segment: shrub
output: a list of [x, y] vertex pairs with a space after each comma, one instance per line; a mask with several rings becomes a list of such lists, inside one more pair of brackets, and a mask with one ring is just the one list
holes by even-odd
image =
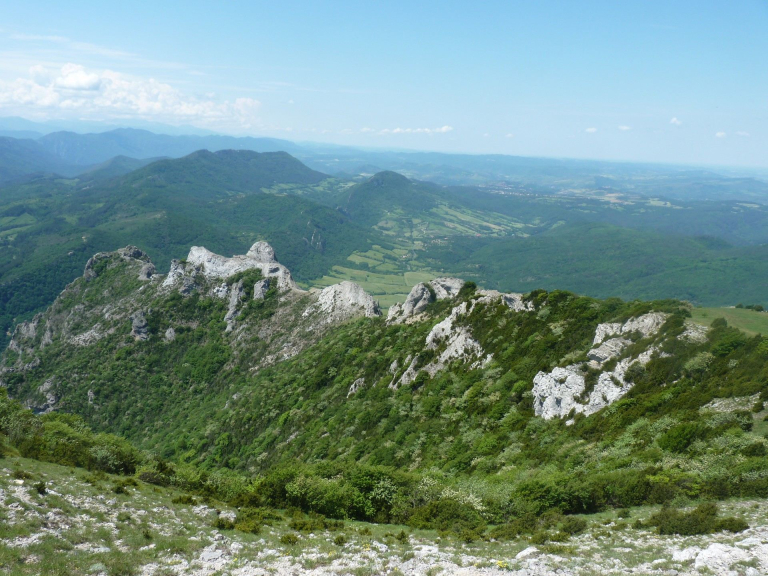
[[458, 299], [463, 299], [472, 296], [477, 290], [477, 283], [470, 281], [466, 281], [462, 286], [457, 296]]
[[345, 545], [346, 544], [348, 540], [347, 539], [343, 534], [339, 534], [334, 538], [333, 543], [337, 546], [341, 547]]
[[473, 530], [465, 528], [463, 528], [458, 536], [460, 540], [468, 544], [470, 544], [481, 538], [481, 534], [477, 530]]
[[298, 534], [290, 533], [285, 533], [280, 538], [280, 543], [291, 546], [298, 544], [299, 540]]
[[459, 534], [464, 530], [481, 531], [485, 526], [485, 521], [475, 509], [470, 506], [451, 499], [441, 499], [415, 509], [412, 514], [408, 523], [415, 528], [430, 529], [435, 529], [441, 532], [452, 532]]
[[674, 534], [686, 536], [707, 534], [725, 530], [733, 532], [741, 532], [749, 527], [743, 520], [734, 517], [718, 518], [718, 509], [714, 503], [705, 503], [689, 512], [683, 512], [673, 508], [664, 507], [648, 520], [649, 525], [656, 526], [660, 535], [670, 535]]
[[42, 496], [46, 494], [47, 490], [45, 482], [41, 481], [35, 484], [34, 487], [38, 494]]
[[751, 457], [761, 457], [765, 456], [768, 452], [764, 443], [759, 442], [755, 442], [743, 448], [741, 452], [744, 456]]
[[699, 424], [686, 422], [676, 425], [659, 438], [658, 443], [662, 449], [678, 453], [683, 452], [696, 440], [704, 437], [706, 431], [705, 427]]
[[238, 511], [236, 519], [234, 523], [234, 528], [240, 531], [255, 534], [259, 533], [263, 525], [271, 525], [273, 521], [282, 519], [279, 515], [265, 508], [254, 508], [246, 507]]
[[619, 518], [626, 519], [631, 517], [631, 511], [627, 508], [622, 508], [617, 511], [617, 515]]
[[560, 530], [565, 533], [569, 535], [574, 535], [582, 533], [587, 527], [587, 521], [580, 517], [574, 516], [568, 516], [562, 523]]
[[211, 526], [219, 530], [232, 530], [236, 527], [234, 523], [230, 518], [218, 516]]

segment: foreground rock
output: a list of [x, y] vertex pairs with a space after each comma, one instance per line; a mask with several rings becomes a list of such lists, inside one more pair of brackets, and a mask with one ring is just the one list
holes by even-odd
[[[744, 517], [753, 527], [739, 534], [723, 532], [702, 536], [660, 536], [649, 530], [636, 530], [616, 518], [583, 516], [588, 525], [586, 531], [559, 546], [533, 544], [524, 536], [510, 541], [465, 543], [432, 531], [409, 532], [404, 540], [392, 537], [402, 527], [344, 522], [343, 530], [297, 534], [297, 544], [281, 543], [281, 537], [291, 531], [287, 518], [263, 527], [258, 535], [212, 527], [217, 518], [233, 520], [237, 511], [217, 503], [219, 510], [199, 502], [182, 504], [175, 500], [177, 491], [139, 483], [120, 495], [102, 493], [106, 484], [85, 482], [85, 471], [21, 459], [0, 460], [0, 507], [4, 512], [4, 525], [12, 535], [0, 541], [4, 558], [14, 558], [13, 574], [46, 574], [49, 568], [65, 560], [68, 574], [110, 574], [108, 566], [131, 566], [137, 574], [148, 576], [181, 575], [210, 576], [217, 574], [252, 576], [305, 574], [319, 576], [346, 574], [406, 574], [420, 576], [443, 574], [502, 576], [591, 576], [595, 574], [682, 575], [694, 576], [719, 575], [756, 576], [768, 573], [768, 504], [764, 501], [724, 502], [725, 513]], [[650, 509], [632, 509], [632, 518], [646, 520]], [[49, 492], [41, 496], [33, 485], [44, 481]], [[20, 480], [13, 477], [20, 468], [34, 477]], [[342, 546], [333, 543], [339, 533], [346, 538]], [[145, 537], [135, 537], [141, 528]]]

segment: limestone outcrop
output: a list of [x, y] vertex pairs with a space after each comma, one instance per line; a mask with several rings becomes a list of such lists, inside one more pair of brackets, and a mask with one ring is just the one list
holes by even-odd
[[[278, 290], [287, 290], [296, 289], [297, 287], [288, 269], [277, 261], [273, 248], [265, 242], [256, 242], [245, 255], [236, 255], [229, 258], [216, 254], [203, 247], [195, 246], [191, 248], [186, 261], [186, 267], [191, 267], [200, 272], [206, 279], [222, 279], [227, 278], [237, 273], [252, 269], [259, 269], [265, 278], [276, 278]], [[172, 268], [172, 273], [177, 276], [181, 263], [176, 263]], [[170, 272], [166, 281], [172, 276]]]
[[[534, 413], [545, 419], [558, 417], [562, 418], [572, 413], [592, 414], [611, 404], [622, 397], [632, 388], [633, 384], [627, 377], [627, 371], [634, 365], [645, 366], [659, 350], [656, 346], [650, 345], [647, 349], [634, 357], [620, 359], [612, 370], [602, 370], [589, 390], [587, 382], [587, 371], [584, 366], [577, 364], [554, 368], [551, 372], [539, 372], [533, 379]], [[586, 354], [589, 359], [588, 367], [594, 370], [601, 370], [609, 361], [620, 358], [625, 349], [633, 342], [629, 339], [619, 336], [639, 333], [642, 338], [649, 338], [656, 335], [668, 316], [662, 313], [653, 312], [629, 320], [624, 323], [605, 323], [597, 325], [592, 349]]]
[[419, 283], [414, 286], [403, 303], [397, 303], [390, 307], [387, 318], [387, 323], [394, 324], [405, 322], [406, 320], [423, 312], [429, 304], [435, 299], [433, 295], [434, 293], [426, 283]]
[[131, 335], [137, 340], [149, 340], [149, 328], [145, 313], [140, 310], [133, 313], [130, 317], [132, 325]]
[[325, 324], [342, 322], [352, 318], [361, 316], [370, 317], [379, 316], [381, 313], [377, 302], [358, 284], [348, 281], [342, 281], [341, 283], [329, 286], [317, 292], [317, 300], [304, 311], [303, 316], [306, 317], [317, 314], [321, 315], [321, 322]]

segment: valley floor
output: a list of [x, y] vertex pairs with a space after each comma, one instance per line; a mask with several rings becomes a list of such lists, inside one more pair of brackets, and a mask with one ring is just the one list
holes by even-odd
[[[725, 533], [692, 537], [659, 536], [646, 529], [633, 529], [632, 522], [649, 517], [653, 508], [633, 509], [630, 518], [619, 519], [614, 511], [585, 517], [588, 523], [586, 532], [564, 543], [532, 546], [526, 537], [515, 541], [462, 543], [427, 531], [410, 531], [405, 527], [347, 522], [338, 531], [297, 534], [281, 520], [257, 535], [212, 527], [217, 518], [235, 517], [233, 511], [224, 507], [217, 511], [213, 503], [181, 502], [177, 492], [145, 484], [126, 485], [124, 479], [20, 458], [0, 460], [0, 573], [11, 575], [44, 574], [70, 574], [168, 576], [177, 574], [246, 576], [251, 575], [346, 574], [359, 575], [516, 574], [520, 575], [623, 574], [765, 574], [768, 570], [768, 501], [732, 501], [721, 504], [722, 513], [745, 518], [752, 528], [738, 534]], [[291, 544], [285, 534], [298, 538]]]

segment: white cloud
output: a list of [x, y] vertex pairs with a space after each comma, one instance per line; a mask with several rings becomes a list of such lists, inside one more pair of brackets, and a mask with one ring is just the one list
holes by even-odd
[[514, 134], [512, 133], [508, 133], [504, 136], [507, 138], [514, 138]]
[[66, 116], [99, 120], [129, 117], [158, 121], [184, 123], [191, 122], [220, 128], [250, 128], [260, 124], [258, 113], [260, 101], [244, 97], [230, 101], [217, 99], [213, 94], [202, 97], [190, 95], [155, 79], [130, 76], [110, 70], [87, 69], [80, 65], [68, 63], [59, 69], [36, 66], [30, 69], [28, 77], [0, 83], [0, 107], [7, 113], [31, 112], [39, 116], [59, 117]]
[[295, 103], [293, 99], [290, 99], [286, 102], [289, 104], [293, 105]]
[[55, 79], [56, 86], [65, 90], [98, 90], [101, 85], [101, 79], [98, 74], [86, 71], [83, 66], [68, 63], [62, 67], [60, 76]]
[[720, 131], [715, 134], [715, 136], [718, 138], [722, 138], [726, 137], [726, 133], [721, 131]]
[[631, 130], [631, 127], [626, 125], [621, 125], [617, 128], [621, 131], [627, 131]]
[[585, 129], [585, 132], [590, 133], [596, 133], [598, 128], [592, 127]]
[[672, 117], [669, 123], [673, 125], [678, 126], [682, 125], [682, 121], [681, 121], [676, 117]]
[[374, 129], [373, 129], [369, 127], [364, 127], [360, 129], [361, 134], [362, 133], [367, 133], [374, 132]]
[[452, 131], [453, 127], [446, 125], [435, 129], [427, 128], [406, 128], [384, 129], [378, 132], [380, 134], [425, 134], [429, 135], [447, 133]]
[[750, 137], [750, 133], [745, 131], [738, 131], [734, 133], [737, 134], [735, 135], [742, 137]]

